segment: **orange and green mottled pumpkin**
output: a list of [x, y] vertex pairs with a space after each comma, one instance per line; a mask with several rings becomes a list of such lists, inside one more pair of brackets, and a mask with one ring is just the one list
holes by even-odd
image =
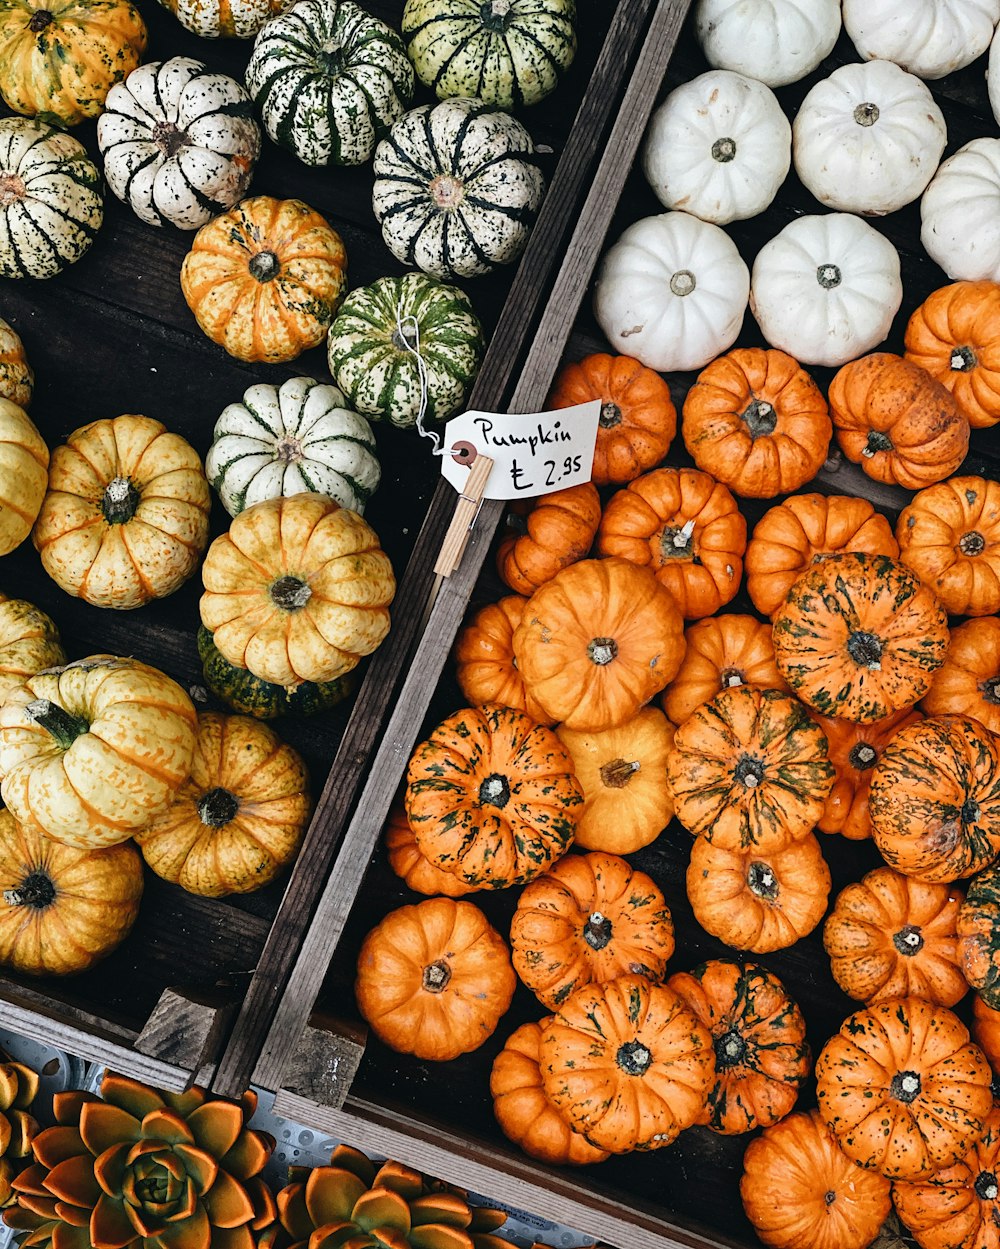
[[476, 887], [465, 883], [455, 875], [434, 865], [421, 853], [401, 803], [390, 810], [383, 835], [389, 863], [392, 870], [412, 891], [429, 896], [460, 897], [475, 891]]
[[969, 716], [977, 720], [991, 733], [1000, 734], [1000, 617], [986, 617], [967, 621], [952, 630], [948, 652], [944, 664], [936, 672], [931, 686], [922, 702], [922, 709], [930, 716], [953, 714]]
[[966, 898], [959, 910], [957, 924], [961, 965], [966, 979], [987, 1006], [1000, 1011], [1000, 867], [993, 866], [983, 871], [970, 882]]

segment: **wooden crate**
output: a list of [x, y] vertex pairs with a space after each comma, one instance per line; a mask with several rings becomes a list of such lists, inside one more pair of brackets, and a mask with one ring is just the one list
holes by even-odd
[[[305, 721], [278, 721], [278, 732], [304, 754], [310, 768], [317, 808], [292, 875], [257, 894], [224, 900], [198, 899], [148, 874], [138, 925], [121, 948], [91, 972], [59, 982], [8, 976], [0, 980], [0, 1024], [170, 1089], [182, 1089], [195, 1077], [235, 1094], [245, 1088], [329, 866], [341, 817], [369, 772], [368, 760], [411, 648], [422, 627], [431, 576], [427, 553], [440, 545], [456, 496], [438, 477], [438, 464], [415, 433], [381, 425], [376, 430], [384, 480], [366, 512], [401, 578], [390, 638], [367, 665], [357, 697], [332, 712]], [[323, 347], [286, 366], [250, 366], [230, 358], [201, 334], [181, 296], [178, 273], [192, 235], [147, 227], [109, 195], [104, 225], [90, 254], [47, 283], [0, 281], [0, 314], [20, 332], [38, 379], [32, 414], [51, 446], [88, 421], [134, 411], [156, 417], [206, 453], [217, 415], [251, 384], [299, 375], [328, 376]], [[585, 186], [633, 47], [653, 0], [581, 0], [579, 58], [555, 96], [524, 119], [544, 155], [549, 191], [522, 263], [466, 286], [491, 339], [471, 402], [488, 410], [501, 405], [548, 288], [575, 205]], [[34, 600], [57, 621], [71, 658], [101, 652], [133, 655], [156, 664], [204, 699], [196, 642], [200, 577], [167, 599], [132, 612], [99, 611], [65, 595], [44, 574], [29, 541], [3, 561], [2, 591]], [[301, 198], [324, 214], [341, 233], [347, 247], [352, 287], [405, 270], [388, 253], [371, 210], [371, 168], [310, 170], [266, 140], [251, 192]], [[190, 34], [153, 0], [138, 0], [150, 30], [149, 59], [190, 55], [242, 80], [250, 42], [205, 40]], [[374, 0], [368, 7], [398, 29], [404, 0]], [[95, 125], [75, 130], [97, 160]], [[229, 519], [216, 501], [212, 537], [226, 530]]]
[[[363, 936], [391, 908], [418, 900], [389, 870], [378, 836], [414, 742], [463, 702], [449, 663], [449, 645], [468, 606], [496, 600], [504, 591], [492, 570], [491, 542], [503, 508], [485, 506], [464, 563], [437, 601], [392, 715], [255, 1073], [257, 1080], [275, 1090], [280, 1111], [359, 1144], [574, 1226], [623, 1249], [732, 1246], [745, 1249], [758, 1243], [741, 1210], [737, 1186], [746, 1138], [725, 1138], [694, 1128], [666, 1151], [626, 1156], [580, 1171], [553, 1169], [534, 1162], [506, 1142], [493, 1121], [488, 1089], [491, 1062], [514, 1027], [544, 1012], [523, 987], [493, 1037], [477, 1052], [440, 1065], [393, 1053], [365, 1034], [353, 1003], [353, 968]], [[633, 162], [650, 110], [666, 91], [708, 69], [688, 23], [676, 39], [686, 5], [660, 0], [605, 154], [583, 207], [511, 407], [530, 411], [543, 401], [557, 355], [569, 361], [608, 347], [583, 300], [600, 253], [630, 222], [661, 210]], [[832, 982], [818, 931], [792, 948], [759, 960], [780, 975], [804, 1010], [814, 1054], [855, 1005]], [[679, 945], [671, 966], [679, 971], [728, 951], [696, 925], [683, 886], [691, 838], [676, 822], [652, 846], [629, 858], [663, 887], [674, 917]], [[906, 294], [887, 346], [900, 351], [907, 316], [930, 291], [947, 280], [919, 248], [919, 208], [915, 205], [874, 223], [900, 250]], [[978, 134], [995, 134], [980, 62], [932, 87], [949, 121], [949, 153]], [[761, 246], [796, 215], [821, 210], [792, 174], [766, 215], [728, 228], [749, 264]], [[834, 453], [817, 480], [818, 490], [866, 496], [891, 517], [910, 497], [901, 490], [877, 485]], [[832, 870], [835, 892], [880, 862], [871, 844], [824, 836], [822, 846]], [[996, 478], [1000, 472], [1000, 435], [976, 430], [964, 471]], [[831, 56], [811, 77], [778, 93], [791, 114], [814, 82], [857, 56], [844, 35]], [[501, 932], [508, 930], [517, 890], [474, 896]], [[749, 313], [738, 346], [765, 345]], [[678, 410], [694, 374], [669, 378]], [[773, 502], [740, 501], [751, 526]], [[689, 464], [679, 437], [667, 463]], [[753, 611], [743, 592], [728, 610]], [[814, 373], [825, 388], [834, 371], [817, 369]], [[808, 1087], [799, 1105], [810, 1106], [815, 1092]]]

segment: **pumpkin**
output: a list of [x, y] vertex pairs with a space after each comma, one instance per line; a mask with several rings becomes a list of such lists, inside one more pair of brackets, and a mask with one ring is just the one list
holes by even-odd
[[827, 756], [827, 743], [822, 731], [795, 699], [779, 691], [742, 685], [726, 688], [709, 701], [698, 706], [678, 728], [668, 763], [668, 781], [678, 819], [694, 836], [704, 836], [726, 851], [748, 850], [777, 851], [793, 840], [807, 836], [821, 814], [836, 773]]
[[134, 659], [97, 655], [36, 674], [8, 693], [0, 711], [0, 795], [13, 816], [32, 834], [39, 833], [77, 849], [97, 849], [123, 842], [167, 809], [190, 772], [195, 747], [197, 722], [193, 703], [182, 688], [163, 673]]
[[402, 32], [418, 78], [440, 98], [474, 97], [503, 110], [536, 104], [552, 93], [573, 61], [577, 49], [575, 0], [469, 0], [407, 0], [402, 14]]
[[30, 532], [43, 502], [48, 481], [49, 449], [36, 427], [23, 409], [6, 398], [0, 398], [0, 555], [8, 554], [23, 542]]
[[904, 565], [885, 556], [853, 552], [829, 555], [796, 582], [773, 620], [773, 637], [777, 667], [800, 700], [819, 713], [866, 724], [913, 705], [928, 691], [935, 671], [943, 664], [948, 644], [947, 614], [932, 592]]
[[966, 980], [990, 1009], [1000, 1009], [1000, 956], [998, 952], [998, 939], [1000, 931], [1000, 873], [994, 865], [986, 868], [972, 879], [964, 902], [959, 909], [957, 928], [961, 964]]
[[890, 1183], [880, 1175], [859, 1169], [842, 1151], [817, 1110], [796, 1113], [771, 1126], [749, 1144], [744, 1156], [740, 1192], [745, 1211], [762, 1243], [780, 1249], [864, 1249], [873, 1243], [891, 1207]]
[[522, 1024], [508, 1039], [493, 1063], [490, 1080], [494, 1114], [498, 1124], [506, 1136], [532, 1157], [553, 1165], [582, 1166], [606, 1160], [610, 1154], [589, 1144], [584, 1136], [573, 1129], [551, 1103], [545, 1093], [540, 1066], [541, 1037], [547, 1020]]
[[0, 702], [26, 679], [47, 668], [65, 664], [66, 657], [60, 642], [58, 629], [49, 616], [30, 603], [17, 599], [4, 599], [0, 604]]
[[747, 685], [765, 689], [787, 690], [775, 663], [770, 626], [746, 615], [728, 614], [694, 622], [685, 631], [686, 651], [678, 674], [662, 693], [661, 700], [664, 711], [675, 726], [681, 726], [700, 705], [709, 701], [725, 689]]
[[103, 219], [102, 178], [80, 141], [43, 122], [18, 118], [0, 119], [0, 278], [49, 278], [81, 258], [91, 246]]
[[538, 724], [521, 711], [490, 704], [479, 709], [463, 709], [446, 718], [414, 751], [409, 762], [405, 795], [406, 814], [421, 853], [434, 865], [454, 873], [466, 884], [493, 890], [527, 882], [544, 872], [572, 842], [581, 791], [572, 770], [572, 761], [552, 730]]
[[700, 373], [684, 402], [682, 427], [685, 445], [699, 467], [743, 497], [768, 498], [795, 491], [818, 474], [827, 456], [832, 429], [825, 399], [812, 378], [785, 352], [740, 348], [716, 360]]
[[247, 669], [234, 665], [224, 658], [215, 645], [212, 632], [200, 625], [197, 634], [197, 644], [206, 686], [218, 698], [235, 711], [264, 720], [270, 720], [282, 715], [309, 716], [336, 706], [352, 694], [356, 683], [354, 673], [349, 673], [320, 684], [306, 681], [293, 683], [287, 686], [263, 681]]
[[497, 553], [497, 570], [504, 583], [517, 593], [528, 596], [562, 569], [589, 555], [601, 518], [601, 501], [594, 484], [587, 482], [545, 495], [527, 505], [525, 511], [513, 510], [507, 516], [512, 531], [501, 540]]
[[522, 618], [526, 599], [518, 595], [510, 595], [479, 609], [459, 633], [455, 646], [456, 679], [467, 702], [473, 706], [489, 703], [496, 703], [525, 712], [535, 721], [548, 725], [554, 724], [527, 693], [513, 654], [513, 635]]
[[513, 967], [524, 985], [550, 1010], [560, 1008], [578, 988], [591, 984], [604, 985], [622, 975], [640, 975], [656, 983], [666, 978], [666, 964], [674, 950], [673, 922], [663, 895], [652, 879], [615, 855], [601, 852], [566, 856], [522, 891], [512, 920], [510, 934]]
[[372, 528], [358, 515], [320, 494], [304, 493], [262, 501], [236, 515], [228, 532], [212, 542], [201, 571], [205, 588], [200, 605], [202, 623], [213, 633], [213, 643], [230, 663], [245, 667], [262, 680], [290, 687], [300, 681], [327, 683], [354, 669], [362, 656], [373, 653], [390, 629], [388, 608], [396, 590], [394, 574]]
[[698, 925], [733, 949], [761, 954], [790, 947], [817, 928], [825, 913], [832, 879], [815, 835], [808, 833], [802, 838], [768, 852], [752, 847], [731, 850], [706, 837], [698, 837], [693, 846], [686, 878], [687, 896]]
[[691, 469], [661, 468], [645, 474], [615, 494], [606, 506], [597, 535], [596, 549], [599, 554], [619, 556], [637, 565], [650, 567], [671, 595], [686, 619], [696, 619], [713, 614], [737, 595], [742, 575], [742, 558], [746, 548], [746, 523], [729, 489], [707, 473]]
[[242, 401], [226, 407], [216, 423], [205, 466], [208, 478], [231, 516], [264, 499], [306, 492], [321, 493], [361, 515], [381, 476], [374, 436], [367, 420], [348, 409], [343, 394], [335, 388], [304, 377], [290, 378], [279, 387], [258, 382], [245, 392]]
[[871, 780], [869, 808], [875, 845], [888, 863], [911, 877], [930, 882], [947, 882], [972, 875], [992, 862], [1000, 851], [1000, 747], [975, 719], [951, 715], [919, 721], [898, 732], [882, 753]]
[[996, 215], [1000, 201], [1000, 138], [976, 138], [966, 144], [942, 163], [921, 199], [921, 243], [932, 260], [952, 279], [1000, 281], [1000, 235], [996, 227]]
[[848, 996], [867, 1003], [908, 996], [919, 997], [950, 1008], [964, 997], [968, 988], [959, 964], [956, 924], [964, 894], [948, 884], [930, 884], [908, 878], [886, 866], [869, 871], [860, 882], [848, 884], [839, 895], [823, 929], [823, 940], [835, 981]]
[[938, 167], [947, 142], [946, 120], [928, 88], [920, 80], [886, 59], [842, 66], [812, 87], [795, 116], [793, 146], [796, 172], [804, 185], [821, 203], [840, 211], [876, 216], [896, 211], [920, 196]]
[[878, 1002], [849, 1016], [821, 1051], [816, 1063], [818, 1109], [849, 1159], [895, 1180], [915, 1179], [952, 1164], [967, 1153], [981, 1133], [992, 1105], [990, 1068], [980, 1050], [970, 1042], [967, 1028], [949, 1009], [913, 996]]
[[0, 94], [12, 111], [30, 116], [43, 115], [47, 121], [71, 126], [101, 113], [110, 89], [138, 66], [147, 42], [147, 28], [137, 7], [129, 0], [6, 0], [0, 15]]
[[413, 72], [398, 33], [351, 0], [297, 0], [265, 25], [256, 38], [246, 73], [247, 86], [272, 141], [291, 150], [301, 161], [312, 166], [364, 164], [371, 159], [377, 140], [408, 106], [413, 94]]
[[952, 283], [931, 293], [909, 318], [905, 338], [905, 357], [925, 370], [951, 392], [958, 408], [973, 428], [988, 428], [1000, 421], [1000, 285], [990, 281]]
[[460, 290], [421, 273], [409, 273], [400, 278], [386, 277], [350, 293], [331, 327], [327, 345], [329, 367], [337, 386], [344, 392], [351, 407], [372, 419], [386, 419], [400, 428], [413, 427], [421, 416], [443, 422], [461, 409], [485, 352], [484, 332], [467, 296]]
[[365, 938], [359, 955], [355, 990], [359, 1010], [382, 1042], [396, 1051], [435, 1061], [447, 1061], [477, 1048], [491, 1036], [511, 1001], [516, 981], [504, 941], [474, 904], [461, 900], [434, 898], [390, 912]]
[[989, 47], [1000, 12], [995, 0], [913, 0], [905, 23], [899, 21], [899, 12], [892, 0], [843, 0], [843, 19], [846, 30], [862, 58], [892, 61], [922, 78], [939, 79], [971, 63]]
[[642, 154], [642, 169], [655, 195], [666, 208], [683, 210], [719, 226], [759, 215], [771, 204], [791, 166], [791, 128], [773, 92], [760, 81], [720, 68], [700, 75], [675, 88], [651, 118]]
[[931, 687], [925, 695], [921, 705], [926, 714], [936, 717], [953, 713], [974, 718], [992, 733], [1000, 735], [1000, 617], [968, 620], [952, 630], [948, 652], [944, 663], [935, 674]]
[[627, 483], [660, 463], [666, 455], [675, 434], [677, 416], [668, 385], [660, 375], [630, 357], [595, 353], [578, 362], [565, 365], [557, 376], [548, 399], [548, 408], [560, 409], [599, 399], [601, 403], [591, 479], [598, 486]]
[[210, 496], [200, 458], [187, 441], [146, 416], [128, 415], [92, 422], [71, 433], [66, 444], [53, 450], [47, 491], [32, 534], [45, 571], [66, 592], [96, 606], [127, 610], [175, 592], [194, 572], [209, 537]]
[[604, 985], [586, 985], [573, 994], [542, 1027], [540, 1064], [545, 1094], [561, 1114], [596, 1147], [614, 1153], [662, 1148], [700, 1119], [715, 1078], [715, 1062], [711, 1036], [676, 993], [641, 976], [627, 974]]
[[1000, 1010], [994, 1010], [977, 994], [973, 994], [973, 1009], [972, 1036], [974, 1041], [983, 1052], [995, 1073], [1000, 1069]]
[[900, 548], [900, 559], [932, 589], [950, 614], [979, 617], [1000, 613], [1000, 483], [975, 476], [956, 477], [920, 491], [899, 516], [896, 533]]
[[90, 850], [66, 847], [18, 823], [8, 810], [0, 810], [0, 964], [21, 973], [40, 977], [82, 973], [106, 956], [126, 937], [137, 916], [143, 888], [142, 860], [129, 844]]
[[598, 732], [575, 731], [560, 725], [556, 733], [572, 758], [573, 769], [583, 791], [584, 803], [577, 820], [575, 843], [580, 848], [628, 855], [652, 843], [668, 825], [674, 810], [666, 782], [666, 766], [674, 735], [673, 727], [656, 708], [645, 707], [623, 725]]
[[772, 616], [779, 610], [795, 582], [826, 556], [843, 552], [860, 552], [897, 559], [899, 552], [890, 522], [876, 511], [869, 501], [854, 496], [804, 494], [791, 497], [767, 511], [754, 528], [745, 556], [746, 588], [755, 607], [763, 614]]
[[648, 367], [663, 372], [699, 369], [733, 344], [742, 326], [750, 288], [749, 272], [734, 243], [722, 229], [683, 212], [672, 212], [642, 219], [628, 227], [604, 257], [599, 270], [594, 295], [594, 314], [612, 349], [629, 354]]
[[597, 732], [622, 725], [675, 676], [684, 653], [682, 618], [670, 593], [649, 570], [620, 559], [583, 560], [559, 572], [530, 598], [514, 634], [514, 655], [529, 695], [537, 701], [549, 718], [574, 731]]
[[1000, 117], [1000, 45], [995, 33], [990, 45], [987, 74], [987, 88], [989, 101], [995, 120]]
[[811, 1053], [805, 1037], [805, 1021], [798, 1006], [792, 1001], [780, 980], [764, 967], [722, 959], [705, 962], [690, 973], [675, 973], [667, 983], [712, 1035], [716, 1061], [716, 1082], [709, 1095], [703, 1121], [711, 1131], [732, 1136], [771, 1125], [789, 1114], [811, 1069]]
[[198, 716], [198, 732], [190, 778], [182, 785], [169, 809], [134, 835], [147, 864], [156, 874], [194, 894], [213, 898], [251, 892], [270, 884], [295, 857], [302, 840], [311, 809], [306, 768], [300, 756], [269, 727], [251, 718], [204, 712]]
[[882, 751], [900, 730], [921, 719], [920, 713], [907, 707], [878, 720], [863, 725], [848, 720], [814, 714], [814, 718], [826, 736], [830, 761], [836, 771], [836, 778], [817, 826], [824, 833], [839, 833], [850, 840], [866, 840], [872, 835], [868, 806], [871, 775]]
[[29, 407], [34, 385], [34, 374], [27, 360], [22, 342], [19, 336], [7, 322], [0, 318], [0, 397], [9, 400], [23, 409]]
[[883, 342], [902, 301], [899, 255], [890, 241], [862, 220], [848, 213], [796, 217], [759, 251], [753, 267], [749, 305], [767, 342], [804, 364], [839, 366]]
[[104, 172], [112, 191], [146, 223], [159, 227], [169, 223], [182, 229], [197, 229], [241, 200], [249, 184], [260, 149], [260, 130], [254, 118], [250, 99], [238, 82], [189, 57], [174, 57], [167, 61], [145, 64], [111, 89], [97, 127], [98, 144], [104, 159]]
[[841, 28], [840, 0], [749, 0], [735, 5], [729, 0], [698, 0], [695, 9], [695, 27], [698, 40], [710, 65], [739, 72], [763, 82], [773, 88], [795, 82], [812, 72], [832, 50]]
[[280, 12], [285, 6], [285, 0], [159, 0], [173, 14], [185, 28], [203, 38], [252, 38], [270, 18]]
[[413, 891], [430, 896], [439, 895], [450, 897], [460, 897], [475, 891], [477, 887], [466, 883], [454, 874], [432, 864], [420, 850], [406, 816], [404, 807], [400, 804], [394, 806], [390, 811], [384, 831], [384, 839], [390, 868]]
[[181, 290], [202, 331], [231, 355], [247, 362], [284, 363], [323, 341], [346, 288], [346, 254], [340, 237], [321, 216], [301, 201], [259, 196], [248, 199], [200, 228], [181, 268]]

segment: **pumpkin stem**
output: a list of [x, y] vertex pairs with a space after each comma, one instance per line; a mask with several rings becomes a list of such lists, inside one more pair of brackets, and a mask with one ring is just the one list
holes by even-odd
[[446, 961], [440, 960], [424, 967], [422, 975], [422, 988], [431, 993], [440, 993], [445, 989], [450, 981], [452, 974], [450, 967]]
[[661, 559], [689, 557], [692, 553], [692, 543], [695, 524], [695, 519], [690, 519], [680, 528], [666, 526], [661, 533], [660, 548], [661, 546]]
[[612, 937], [612, 922], [599, 911], [594, 911], [588, 918], [583, 931], [584, 939], [591, 948], [598, 951], [603, 950], [609, 943]]
[[636, 1039], [620, 1046], [617, 1052], [616, 1061], [619, 1068], [629, 1075], [640, 1076], [646, 1072], [652, 1063], [652, 1055], [648, 1048]]
[[674, 296], [682, 297], [687, 296], [695, 290], [697, 285], [695, 276], [690, 270], [681, 270], [674, 273], [670, 278], [669, 287]]
[[889, 437], [883, 431], [871, 430], [867, 437], [866, 444], [861, 453], [864, 458], [872, 458], [878, 452], [886, 452], [894, 450], [894, 445]]
[[832, 1205], [836, 1199], [836, 1192], [833, 1190], [828, 1190], [824, 1196], [824, 1201], [827, 1206]]
[[179, 150], [188, 144], [189, 140], [186, 131], [179, 128], [175, 123], [167, 121], [156, 122], [152, 132], [152, 140], [167, 159], [174, 157]]
[[881, 671], [882, 648], [882, 641], [874, 634], [863, 631], [856, 631], [849, 636], [846, 647], [848, 654], [855, 663], [872, 671]]
[[765, 774], [764, 764], [757, 760], [745, 754], [739, 758], [734, 771], [734, 777], [736, 781], [741, 782], [747, 789], [753, 789], [764, 780]]
[[986, 541], [983, 535], [977, 531], [971, 531], [964, 534], [959, 541], [959, 548], [962, 553], [967, 556], [976, 556], [982, 553], [986, 546]]
[[892, 941], [897, 951], [902, 955], [908, 957], [914, 956], [921, 951], [925, 943], [919, 926], [907, 925], [893, 935]]
[[335, 77], [342, 73], [345, 66], [344, 49], [340, 42], [335, 40], [329, 40], [317, 52], [314, 59], [314, 63], [319, 72], [330, 77]]
[[275, 580], [272, 584], [269, 591], [272, 601], [281, 609], [288, 612], [294, 612], [303, 608], [312, 596], [312, 592], [308, 584], [300, 578], [290, 575], [285, 575]]
[[613, 428], [622, 423], [622, 412], [620, 407], [616, 404], [610, 401], [602, 404], [599, 417], [599, 427], [604, 429]]
[[217, 787], [205, 793], [197, 803], [197, 811], [202, 823], [210, 827], [217, 828], [225, 826], [235, 818], [240, 806], [238, 798], [227, 789], [221, 787]]
[[871, 102], [864, 102], [855, 107], [853, 115], [856, 123], [863, 127], [872, 127], [878, 120], [880, 115], [880, 111], [877, 105]]
[[18, 201], [24, 199], [27, 193], [27, 188], [23, 178], [16, 174], [8, 171], [0, 172], [0, 208], [5, 208]]
[[774, 406], [768, 402], [755, 397], [741, 414], [741, 418], [747, 426], [752, 438], [756, 438], [773, 434], [777, 424], [777, 415]]
[[639, 760], [628, 761], [622, 758], [618, 758], [601, 766], [600, 770], [601, 780], [605, 787], [619, 789], [626, 787], [630, 782], [635, 773], [640, 770], [641, 764]]
[[494, 773], [484, 779], [480, 786], [479, 793], [479, 800], [482, 805], [490, 805], [502, 809], [508, 804], [511, 794], [508, 777]]
[[272, 251], [266, 250], [256, 254], [250, 259], [248, 267], [251, 274], [257, 281], [263, 283], [273, 280], [279, 273], [281, 266], [278, 256]]
[[56, 897], [56, 888], [50, 876], [42, 870], [34, 870], [17, 887], [3, 891], [3, 901], [10, 906], [26, 906], [38, 910], [43, 910], [52, 904]]
[[723, 1069], [735, 1066], [743, 1061], [747, 1047], [746, 1042], [737, 1029], [733, 1028], [714, 1038], [714, 1045], [717, 1067]]
[[736, 668], [731, 667], [722, 670], [720, 673], [720, 689], [734, 688], [746, 684], [746, 678], [744, 673]]
[[306, 457], [300, 439], [285, 434], [275, 445], [275, 457], [280, 462], [290, 464], [300, 462]]
[[102, 495], [101, 508], [106, 522], [110, 525], [127, 523], [132, 520], [141, 501], [141, 494], [127, 478], [116, 476], [107, 485]]
[[981, 813], [981, 809], [978, 803], [974, 798], [970, 797], [963, 804], [960, 810], [960, 815], [963, 823], [968, 824], [975, 823], [980, 817]]
[[995, 1173], [984, 1171], [979, 1173], [974, 1183], [974, 1188], [977, 1196], [984, 1201], [995, 1201], [1000, 1193], [1000, 1187]]
[[749, 867], [747, 874], [747, 884], [751, 891], [758, 896], [771, 901], [777, 898], [779, 890], [779, 883], [771, 867], [767, 864], [759, 862], [752, 862]]
[[89, 725], [86, 720], [72, 715], [63, 708], [49, 699], [37, 699], [27, 704], [24, 710], [29, 719], [49, 732], [61, 749], [67, 750], [76, 738], [88, 731]]
[[419, 336], [419, 331], [415, 317], [405, 317], [397, 321], [397, 328], [393, 330], [390, 341], [397, 350], [411, 354], [415, 351]]
[[840, 269], [836, 264], [828, 263], [819, 266], [817, 269], [817, 281], [822, 288], [828, 290], [834, 289], [840, 285], [842, 281], [842, 274]]
[[728, 163], [734, 159], [737, 151], [737, 146], [734, 140], [729, 137], [724, 137], [716, 140], [711, 149], [711, 154], [714, 160], [720, 163]]
[[429, 194], [436, 206], [442, 209], [454, 209], [460, 206], [464, 199], [466, 194], [464, 185], [461, 179], [449, 174], [440, 174], [433, 178], [428, 185]]
[[612, 662], [618, 656], [618, 645], [614, 638], [600, 637], [591, 640], [587, 648], [587, 654], [592, 663], [599, 666], [603, 666]]
[[977, 365], [978, 359], [973, 349], [968, 346], [956, 346], [952, 352], [950, 363], [951, 371], [969, 372]]
[[1000, 705], [1000, 672], [997, 675], [986, 680], [979, 685], [979, 689], [983, 696], [984, 700], [995, 705]]
[[865, 771], [871, 769], [877, 761], [878, 754], [874, 747], [865, 742], [859, 742], [851, 750], [848, 757], [848, 761], [851, 767], [858, 771]]
[[890, 1086], [890, 1096], [906, 1104], [912, 1103], [921, 1092], [921, 1081], [919, 1073], [912, 1071], [905, 1071], [894, 1074]]
[[45, 29], [54, 19], [54, 15], [51, 11], [40, 9], [35, 11], [28, 25], [28, 29], [33, 33], [37, 33]]
[[486, 30], [496, 34], [504, 34], [509, 26], [509, 16], [513, 0], [485, 0], [481, 7], [480, 14], [480, 19]]

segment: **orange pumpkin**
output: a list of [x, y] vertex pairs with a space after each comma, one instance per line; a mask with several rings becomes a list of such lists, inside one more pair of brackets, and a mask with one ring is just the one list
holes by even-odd
[[981, 477], [957, 477], [919, 492], [900, 514], [896, 530], [901, 559], [933, 590], [949, 613], [954, 615], [985, 616], [1000, 612], [1000, 482], [988, 481]]
[[654, 571], [687, 619], [696, 619], [713, 614], [732, 599], [739, 589], [747, 537], [746, 524], [729, 489], [704, 472], [691, 469], [664, 468], [645, 474], [614, 495], [607, 505], [598, 530], [596, 547], [598, 554], [618, 556]]
[[952, 629], [948, 652], [921, 704], [924, 711], [931, 716], [954, 714], [973, 717], [993, 734], [1000, 734], [1000, 617], [972, 619]]
[[956, 925], [964, 894], [950, 885], [925, 883], [908, 878], [886, 866], [869, 871], [861, 882], [849, 884], [838, 897], [824, 927], [823, 939], [834, 979], [848, 996], [867, 1003], [905, 996], [920, 997], [950, 1008], [965, 996], [968, 987], [959, 965]]
[[552, 719], [573, 730], [598, 732], [624, 724], [674, 677], [684, 654], [683, 621], [671, 595], [649, 570], [620, 559], [584, 560], [562, 571], [532, 596], [514, 635], [514, 654], [528, 692]]
[[655, 982], [664, 980], [667, 962], [674, 951], [673, 923], [662, 893], [649, 876], [631, 868], [624, 859], [607, 853], [568, 856], [522, 891], [510, 928], [513, 965], [522, 982], [549, 1010], [559, 1008], [575, 990], [592, 983], [602, 985], [623, 974], [641, 975]]
[[392, 911], [366, 936], [359, 956], [355, 989], [359, 1010], [380, 1039], [393, 1050], [436, 1061], [445, 1061], [478, 1048], [493, 1032], [510, 1003], [517, 983], [504, 941], [477, 907], [468, 901], [434, 898]]
[[905, 335], [906, 358], [924, 369], [951, 392], [959, 409], [973, 428], [987, 428], [1000, 421], [1000, 285], [990, 281], [959, 281], [934, 291], [912, 314]]
[[696, 919], [703, 929], [734, 949], [761, 954], [790, 947], [817, 927], [825, 912], [832, 878], [816, 837], [812, 834], [769, 853], [752, 848], [729, 850], [700, 837], [694, 842], [686, 879], [687, 895]]
[[598, 486], [628, 483], [659, 464], [665, 457], [676, 432], [677, 415], [668, 384], [658, 373], [629, 357], [598, 353], [564, 366], [556, 378], [548, 403], [554, 410], [600, 399], [601, 405], [591, 478]]
[[849, 496], [805, 494], [791, 497], [765, 513], [754, 529], [746, 554], [746, 588], [756, 609], [767, 616], [773, 616], [783, 604], [792, 585], [815, 564], [827, 555], [854, 551], [897, 558], [899, 553], [890, 522], [876, 511], [868, 500]]
[[967, 454], [970, 432], [969, 423], [946, 388], [916, 363], [888, 353], [874, 353], [842, 366], [829, 387], [829, 402], [838, 444], [846, 457], [875, 480], [916, 490], [943, 480], [955, 472]]
[[537, 498], [522, 509], [515, 506], [507, 516], [512, 532], [501, 541], [497, 553], [497, 571], [506, 585], [519, 594], [530, 595], [562, 569], [589, 555], [601, 517], [600, 497], [591, 481]]
[[767, 499], [794, 491], [815, 477], [826, 458], [833, 429], [825, 400], [814, 380], [794, 359], [781, 350], [736, 349], [712, 361], [700, 374], [684, 401], [682, 427], [685, 445], [699, 467], [730, 487], [738, 496]]
[[421, 852], [407, 820], [404, 807], [399, 803], [390, 810], [384, 832], [384, 840], [391, 869], [408, 887], [416, 892], [430, 896], [460, 897], [476, 890], [476, 886], [467, 884], [454, 874], [435, 866]]
[[990, 1006], [976, 993], [973, 998], [973, 1012], [972, 1035], [974, 1041], [984, 1053], [994, 1072], [1000, 1071], [1000, 1011]]
[[457, 681], [467, 702], [473, 706], [495, 703], [523, 711], [540, 723], [550, 725], [554, 723], [527, 692], [513, 652], [513, 635], [521, 621], [527, 600], [519, 595], [510, 595], [479, 609], [458, 635], [454, 650]]

